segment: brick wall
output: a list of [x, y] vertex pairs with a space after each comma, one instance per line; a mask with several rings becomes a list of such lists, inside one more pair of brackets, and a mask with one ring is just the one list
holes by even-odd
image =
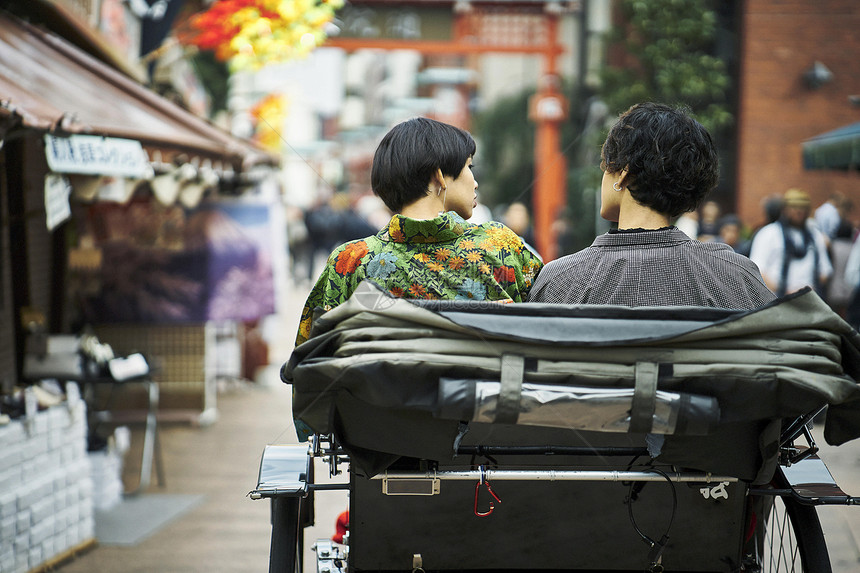
[[82, 400], [78, 399], [0, 426], [0, 572], [23, 573], [36, 569], [56, 556], [90, 543], [94, 536], [93, 486], [90, 463], [86, 451], [86, 410]]
[[[801, 142], [820, 133], [860, 120], [860, 108], [851, 105], [847, 96], [860, 94], [860, 3], [856, 0], [748, 0], [742, 3], [740, 90], [738, 128], [737, 206], [740, 216], [750, 225], [763, 220], [761, 201], [770, 194], [780, 194], [790, 187], [803, 187], [813, 196], [814, 206], [823, 202], [832, 191], [841, 191], [853, 199], [855, 206], [853, 217], [860, 219], [860, 174], [804, 170], [802, 166]], [[815, 91], [804, 84], [802, 76], [816, 61], [820, 61], [833, 72], [833, 80]]]

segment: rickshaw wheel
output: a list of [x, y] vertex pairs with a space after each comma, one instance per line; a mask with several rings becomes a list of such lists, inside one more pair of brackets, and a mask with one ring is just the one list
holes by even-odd
[[801, 504], [789, 497], [777, 497], [770, 499], [763, 498], [758, 505], [762, 508], [757, 512], [761, 521], [756, 528], [753, 545], [755, 565], [746, 570], [764, 573], [787, 573], [794, 572], [817, 573], [832, 573], [831, 566], [824, 537], [815, 507]]
[[272, 534], [270, 550], [269, 573], [298, 573], [302, 571], [302, 553], [304, 534], [300, 521], [302, 514], [302, 499], [298, 497], [281, 497], [272, 499]]

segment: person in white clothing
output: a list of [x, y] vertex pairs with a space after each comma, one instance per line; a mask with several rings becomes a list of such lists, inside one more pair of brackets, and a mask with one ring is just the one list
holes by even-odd
[[828, 254], [826, 237], [809, 219], [811, 201], [807, 193], [799, 189], [790, 189], [785, 193], [782, 214], [779, 220], [764, 227], [756, 234], [751, 248], [750, 257], [759, 268], [768, 287], [779, 296], [794, 292], [806, 286], [812, 286], [819, 294], [823, 295], [825, 286], [834, 271]]
[[845, 283], [851, 292], [846, 310], [845, 317], [846, 321], [856, 329], [860, 326], [860, 237], [854, 241], [845, 266], [844, 273], [844, 277]]
[[828, 240], [835, 238], [839, 230], [842, 223], [842, 216], [841, 209], [845, 199], [839, 192], [834, 192], [828, 200], [816, 209], [813, 216], [817, 225], [823, 233], [827, 236]]

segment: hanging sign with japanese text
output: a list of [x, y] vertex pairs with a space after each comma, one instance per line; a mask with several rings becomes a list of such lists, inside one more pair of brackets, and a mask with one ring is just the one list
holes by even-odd
[[88, 135], [72, 135], [68, 138], [45, 134], [45, 151], [48, 164], [51, 170], [56, 173], [68, 173], [123, 176], [133, 178], [146, 178], [152, 171], [141, 143], [134, 140]]
[[71, 216], [71, 210], [69, 202], [69, 196], [71, 191], [71, 187], [67, 178], [63, 176], [54, 174], [48, 174], [45, 178], [45, 184], [44, 189], [46, 218], [47, 230], [52, 230]]

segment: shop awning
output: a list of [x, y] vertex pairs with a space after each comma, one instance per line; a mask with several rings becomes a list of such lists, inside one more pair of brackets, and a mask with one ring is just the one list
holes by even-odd
[[103, 135], [140, 141], [146, 148], [175, 150], [227, 163], [240, 169], [259, 164], [275, 164], [276, 158], [248, 142], [235, 137], [142, 86], [132, 79], [73, 46], [61, 38], [8, 15], [0, 15], [0, 118], [26, 128], [59, 135], [78, 134]]
[[804, 169], [860, 170], [860, 121], [822, 134], [803, 142], [802, 147]]

